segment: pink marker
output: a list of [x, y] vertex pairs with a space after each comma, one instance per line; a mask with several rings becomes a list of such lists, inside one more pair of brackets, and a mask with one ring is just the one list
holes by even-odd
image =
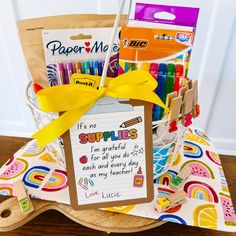
[[68, 85], [70, 82], [71, 76], [74, 72], [73, 68], [73, 64], [71, 63], [67, 63], [66, 66], [66, 73], [67, 81]]
[[65, 76], [64, 75], [65, 71], [63, 63], [57, 63], [57, 78], [59, 86], [61, 84], [62, 84], [66, 83], [65, 78], [64, 78]]
[[156, 63], [151, 63], [150, 66], [150, 72], [152, 76], [156, 79], [157, 79], [158, 69], [158, 64]]

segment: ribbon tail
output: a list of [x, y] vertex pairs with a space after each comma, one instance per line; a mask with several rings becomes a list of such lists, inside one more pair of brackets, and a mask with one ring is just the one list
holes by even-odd
[[32, 135], [32, 139], [33, 138], [37, 140], [38, 148], [39, 148], [58, 138], [59, 137], [72, 127], [80, 118], [83, 115], [95, 104], [93, 103], [90, 104], [76, 109], [70, 110], [64, 113], [59, 117], [43, 128]]

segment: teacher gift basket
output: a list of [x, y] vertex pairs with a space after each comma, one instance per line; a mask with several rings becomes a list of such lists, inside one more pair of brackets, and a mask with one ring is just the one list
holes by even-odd
[[[125, 0], [121, 0], [117, 15], [75, 15], [55, 16], [19, 21], [19, 28], [22, 46], [33, 80], [28, 83], [25, 93], [26, 102], [30, 109], [38, 131], [31, 137], [35, 139], [29, 142], [10, 158], [0, 170], [0, 194], [12, 196], [17, 196], [1, 204], [4, 209], [0, 218], [1, 224], [0, 231], [5, 231], [18, 226], [45, 210], [56, 209], [77, 222], [87, 214], [90, 220], [91, 209], [99, 217], [102, 209], [105, 216], [109, 211], [213, 229], [233, 231], [236, 219], [220, 160], [206, 135], [201, 131], [189, 129], [193, 118], [197, 118], [201, 112], [198, 103], [198, 83], [187, 78], [189, 65], [196, 29], [199, 9], [177, 6], [130, 2], [129, 17], [122, 16]], [[18, 217], [12, 217], [11, 210], [18, 213]], [[80, 212], [76, 210], [90, 210]], [[111, 221], [104, 220], [104, 224]], [[7, 210], [9, 215], [5, 217]], [[109, 231], [119, 232], [113, 229]]]
[[[188, 122], [183, 121], [183, 116], [194, 113], [196, 118], [197, 94], [197, 84], [192, 85], [192, 81], [186, 79], [189, 63], [198, 13], [198, 9], [191, 8], [164, 6], [137, 3], [134, 17], [129, 16], [130, 19], [126, 22], [126, 26], [123, 26], [120, 41], [121, 50], [119, 55], [114, 53], [112, 49], [117, 41], [117, 33], [124, 2], [122, 1], [113, 30], [111, 39], [108, 50], [103, 56], [106, 54], [106, 61], [96, 61], [99, 56], [95, 54], [91, 55], [80, 56], [83, 60], [79, 62], [75, 54], [68, 57], [63, 57], [59, 63], [57, 57], [50, 56], [45, 48], [44, 48], [47, 66], [48, 79], [49, 85], [53, 86], [59, 84], [68, 83], [68, 71], [72, 71], [87, 74], [86, 67], [93, 74], [100, 69], [99, 73], [103, 78], [107, 75], [113, 77], [126, 72], [139, 69], [148, 70], [158, 81], [159, 87], [163, 86], [162, 80], [172, 80], [171, 88], [166, 84], [162, 96], [163, 101], [170, 107], [171, 103], [171, 99], [177, 97], [178, 94], [187, 92], [183, 89], [194, 89], [194, 95], [190, 96], [190, 104], [191, 112], [184, 114], [185, 101], [183, 97], [179, 105], [179, 110], [177, 116], [174, 120], [153, 104], [153, 123], [152, 127], [153, 137], [153, 156], [154, 178], [158, 178], [161, 174], [165, 173], [174, 162], [178, 156], [179, 151], [183, 144], [184, 136], [187, 128], [191, 123], [191, 115]], [[26, 91], [26, 101], [31, 111], [36, 124], [37, 129], [40, 129], [54, 120], [58, 117], [58, 113], [51, 113], [42, 111], [39, 107], [33, 86], [35, 86], [34, 82], [29, 82]], [[63, 140], [59, 138], [46, 145], [47, 149], [51, 154], [61, 165], [65, 165], [65, 160], [63, 146]], [[129, 34], [140, 38], [139, 30], [148, 35], [150, 30], [155, 27], [157, 31], [153, 33], [153, 37], [156, 42], [147, 49], [138, 46], [139, 43], [145, 45], [145, 40], [138, 42], [127, 42]], [[182, 34], [178, 33], [175, 39], [182, 43], [183, 47], [172, 50], [177, 45], [173, 44], [165, 45], [155, 43], [162, 40], [163, 43], [170, 41], [172, 36], [168, 36], [165, 32], [173, 33], [172, 31], [181, 30]], [[177, 14], [175, 20], [169, 20], [156, 18], [149, 12], [155, 12], [157, 14], [164, 12], [173, 12], [173, 8]], [[46, 37], [51, 38], [47, 36], [43, 39], [44, 47], [48, 48], [50, 47]], [[184, 11], [189, 12], [192, 16], [187, 16], [184, 20], [181, 18]], [[34, 80], [44, 86], [45, 81], [40, 81], [41, 79]], [[31, 74], [42, 72], [33, 68]], [[62, 35], [58, 34], [58, 38], [64, 43]], [[87, 49], [92, 51], [89, 47], [90, 42], [86, 42]], [[188, 32], [182, 32], [186, 27], [188, 24]], [[81, 38], [86, 40], [86, 33], [81, 31], [85, 38]], [[155, 55], [155, 51], [161, 54], [162, 56]], [[158, 95], [163, 91], [155, 90]], [[162, 76], [162, 70], [166, 70], [164, 76]], [[159, 32], [163, 34], [156, 37]], [[152, 58], [147, 56], [152, 53]], [[147, 42], [153, 40], [147, 38]], [[64, 73], [64, 79], [60, 76]], [[47, 32], [43, 34], [49, 34], [52, 32]], [[103, 68], [99, 69], [101, 63]], [[172, 93], [177, 91], [177, 95]], [[73, 41], [67, 43], [73, 44]], [[125, 24], [122, 17], [123, 25]], [[179, 90], [183, 87], [182, 92]], [[130, 53], [133, 49], [134, 53]], [[45, 18], [45, 25], [47, 24]], [[61, 28], [57, 26], [54, 28]], [[59, 69], [62, 67], [63, 71]], [[98, 64], [96, 69], [96, 63]], [[132, 0], [130, 6], [132, 5]]]

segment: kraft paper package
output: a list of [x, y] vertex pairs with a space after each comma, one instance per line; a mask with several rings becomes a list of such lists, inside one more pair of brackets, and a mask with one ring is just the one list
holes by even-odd
[[[42, 35], [42, 30], [55, 29], [62, 29], [85, 28], [96, 28], [111, 27], [113, 26], [116, 15], [109, 15], [87, 14], [74, 14], [76, 15], [71, 15], [51, 16], [47, 17], [37, 18], [22, 20], [18, 21], [18, 23], [20, 38], [23, 51], [27, 64], [31, 73], [32, 78], [35, 83], [39, 84], [44, 87], [49, 86], [48, 82], [47, 71], [47, 67], [45, 61], [43, 46]], [[126, 20], [126, 16], [124, 14], [121, 19], [121, 26], [125, 24]]]

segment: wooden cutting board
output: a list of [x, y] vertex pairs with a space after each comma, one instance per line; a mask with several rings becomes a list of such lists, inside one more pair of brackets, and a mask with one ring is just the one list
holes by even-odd
[[0, 204], [0, 232], [4, 232], [13, 230], [25, 224], [43, 212], [50, 210], [56, 210], [60, 212], [75, 222], [90, 228], [97, 230], [108, 232], [114, 232], [125, 233], [138, 232], [154, 228], [160, 226], [166, 222], [144, 218], [117, 213], [98, 210], [91, 210], [77, 211], [73, 210], [70, 206], [63, 204], [54, 202], [38, 200], [32, 200], [35, 211], [27, 215], [23, 214], [20, 209], [16, 197], [11, 197]]

